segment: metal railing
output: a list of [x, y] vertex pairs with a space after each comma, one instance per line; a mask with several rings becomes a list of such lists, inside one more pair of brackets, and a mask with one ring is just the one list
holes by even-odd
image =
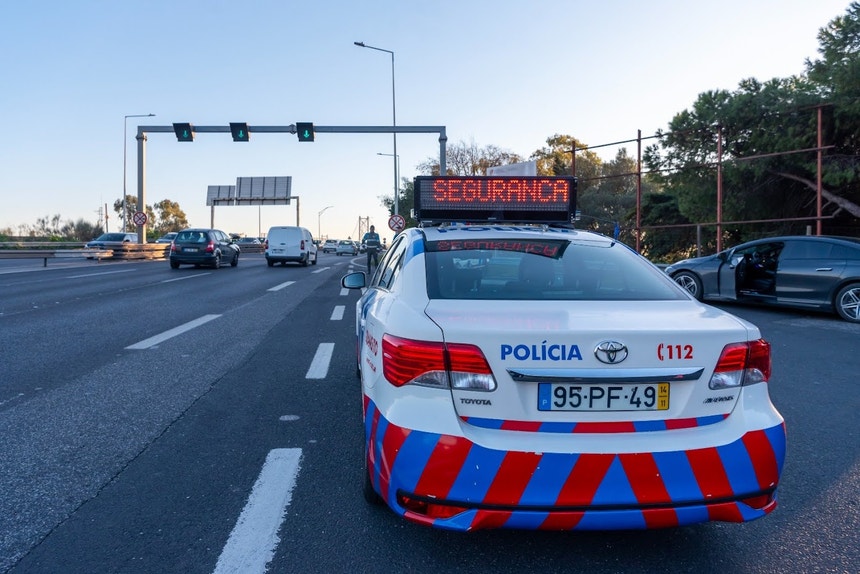
[[81, 258], [94, 259], [98, 261], [107, 260], [143, 260], [166, 259], [170, 248], [170, 244], [157, 243], [139, 244], [125, 244], [108, 249], [87, 248], [82, 246], [79, 242], [1, 242], [0, 247], [0, 259], [43, 259], [43, 266], [47, 266], [49, 259], [60, 259]]

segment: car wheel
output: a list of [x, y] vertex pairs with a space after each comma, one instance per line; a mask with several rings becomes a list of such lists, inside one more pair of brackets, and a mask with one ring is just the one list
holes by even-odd
[[317, 265], [318, 253], [313, 255], [315, 256], [314, 257], [312, 263], [313, 265]]
[[221, 255], [216, 253], [214, 261], [212, 265], [214, 269], [219, 269], [221, 266]]
[[238, 263], [239, 257], [239, 253], [236, 253], [233, 259], [230, 264], [232, 267], [236, 267]]
[[308, 256], [306, 255], [301, 261], [301, 266], [306, 267], [308, 266]]
[[177, 269], [181, 266], [180, 265], [179, 263], [174, 261], [170, 261], [170, 267], [173, 269]]
[[674, 281], [681, 286], [698, 300], [701, 301], [703, 298], [703, 293], [702, 282], [696, 274], [688, 271], [681, 271], [673, 276]]
[[267, 259], [267, 264], [269, 267], [273, 267], [274, 265], [274, 261], [269, 259]]
[[837, 294], [835, 300], [835, 310], [842, 319], [853, 322], [860, 322], [860, 283], [853, 283], [843, 287]]

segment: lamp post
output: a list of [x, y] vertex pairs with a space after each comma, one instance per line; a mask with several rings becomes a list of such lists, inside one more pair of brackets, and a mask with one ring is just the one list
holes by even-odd
[[327, 206], [318, 212], [318, 240], [322, 240], [321, 231], [321, 215], [327, 210], [333, 207], [334, 206]]
[[[396, 127], [396, 109], [395, 86], [395, 74], [394, 51], [368, 45], [363, 42], [354, 42], [355, 45], [361, 47], [388, 53], [391, 55], [392, 91], [392, 127]], [[393, 131], [393, 138], [394, 174], [394, 215], [399, 214], [399, 209], [398, 190], [399, 184], [398, 180], [397, 151], [397, 142], [396, 131]]]
[[126, 225], [126, 175], [127, 155], [126, 151], [127, 147], [127, 119], [137, 117], [152, 117], [156, 114], [148, 113], [150, 114], [140, 114], [124, 115], [124, 122], [123, 155], [123, 178], [122, 213], [122, 232], [125, 233], [127, 228]]
[[[395, 169], [395, 179], [399, 182], [399, 175], [400, 171], [399, 162], [399, 155], [395, 154], [389, 154], [380, 152], [376, 152], [378, 156], [394, 156], [396, 162]], [[395, 188], [394, 209], [394, 214], [398, 213], [398, 204], [399, 186]]]

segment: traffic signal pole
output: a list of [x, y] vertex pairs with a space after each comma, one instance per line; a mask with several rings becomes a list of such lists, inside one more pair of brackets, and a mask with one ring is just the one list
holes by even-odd
[[[446, 175], [446, 147], [447, 139], [445, 126], [322, 126], [311, 123], [300, 123], [283, 126], [253, 126], [238, 123], [222, 126], [198, 126], [188, 123], [177, 123], [169, 126], [138, 126], [137, 140], [138, 170], [138, 209], [145, 212], [145, 197], [146, 193], [145, 176], [145, 146], [147, 133], [174, 133], [179, 141], [192, 142], [194, 133], [233, 133], [234, 141], [247, 141], [251, 132], [262, 133], [284, 133], [297, 134], [297, 124], [311, 131], [300, 137], [300, 141], [313, 142], [315, 133], [394, 133], [439, 133], [440, 173]], [[137, 226], [138, 243], [146, 243], [146, 223]], [[241, 125], [242, 129], [247, 128], [247, 132], [239, 140], [237, 128]]]

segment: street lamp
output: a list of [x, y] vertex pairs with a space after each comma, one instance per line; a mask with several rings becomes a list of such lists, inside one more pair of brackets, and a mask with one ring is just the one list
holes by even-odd
[[[122, 212], [122, 232], [125, 233], [127, 229], [126, 224], [126, 175], [127, 155], [126, 151], [127, 147], [127, 119], [137, 117], [152, 117], [156, 115], [151, 113], [149, 114], [138, 114], [126, 115], [124, 116], [123, 161], [123, 179]], [[142, 206], [138, 206], [142, 209]]]
[[[361, 47], [388, 53], [391, 55], [392, 89], [392, 126], [396, 128], [396, 110], [395, 87], [395, 76], [394, 53], [393, 51], [368, 45], [363, 42], [354, 42], [355, 45]], [[398, 177], [397, 156], [397, 142], [396, 131], [393, 131], [393, 138], [394, 174], [394, 214], [399, 214], [398, 188], [399, 186]]]
[[[376, 152], [378, 156], [394, 156], [396, 161], [395, 174], [395, 179], [399, 182], [399, 175], [400, 171], [399, 162], [399, 155], [395, 154], [389, 154], [380, 152]], [[398, 204], [399, 186], [395, 190], [395, 195], [394, 204], [395, 206], [394, 213], [398, 213], [397, 206]]]
[[321, 231], [321, 215], [327, 210], [333, 207], [334, 206], [327, 206], [318, 212], [318, 240], [322, 240]]

